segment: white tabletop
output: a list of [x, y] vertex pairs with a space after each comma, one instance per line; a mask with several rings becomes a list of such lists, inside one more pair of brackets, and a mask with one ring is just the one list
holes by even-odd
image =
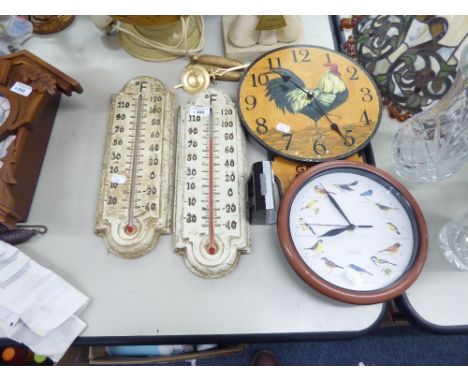
[[[80, 315], [88, 325], [80, 340], [94, 342], [96, 337], [108, 337], [104, 340], [112, 344], [112, 337], [150, 337], [153, 342], [169, 341], [171, 336], [227, 336], [282, 335], [286, 338], [338, 337], [342, 335], [359, 335], [371, 328], [382, 320], [385, 304], [354, 306], [338, 302], [323, 296], [302, 282], [288, 264], [279, 247], [275, 226], [252, 226], [252, 254], [242, 256], [238, 266], [229, 276], [214, 280], [201, 279], [189, 272], [180, 256], [173, 254], [170, 235], [162, 237], [153, 251], [140, 259], [126, 260], [107, 254], [103, 240], [94, 235], [95, 215], [110, 98], [111, 94], [120, 90], [129, 79], [142, 75], [155, 76], [171, 87], [178, 83], [183, 69], [187, 62], [185, 58], [165, 63], [144, 62], [128, 55], [119, 45], [117, 39], [102, 35], [86, 17], [79, 17], [69, 29], [55, 35], [32, 38], [25, 47], [81, 83], [85, 93], [62, 98], [40, 177], [28, 222], [48, 225], [49, 232], [20, 246], [23, 251], [42, 265], [51, 269], [91, 298], [91, 302]], [[328, 17], [302, 17], [308, 43], [334, 48]], [[221, 17], [209, 15], [206, 20], [206, 45], [203, 53], [222, 54]], [[267, 157], [266, 152], [251, 140], [247, 143], [249, 164]], [[228, 93], [235, 101], [238, 84], [219, 82], [217, 86]], [[179, 89], [176, 94], [178, 106], [185, 103], [190, 97]], [[386, 146], [378, 134], [377, 141]]]

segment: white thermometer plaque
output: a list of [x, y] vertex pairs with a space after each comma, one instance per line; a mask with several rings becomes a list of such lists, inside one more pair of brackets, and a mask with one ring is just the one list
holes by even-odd
[[149, 252], [155, 245], [161, 234], [171, 233], [173, 182], [172, 178], [173, 160], [173, 135], [174, 95], [166, 89], [162, 82], [152, 77], [138, 77], [129, 81], [120, 93], [113, 95], [103, 162], [95, 232], [104, 239], [109, 252], [125, 258], [136, 258]]
[[203, 278], [219, 278], [233, 270], [239, 262], [240, 255], [250, 251], [250, 240], [246, 201], [246, 164], [245, 141], [235, 105], [226, 94], [218, 90], [209, 89], [199, 93], [187, 105], [180, 107], [178, 131], [176, 169], [176, 199], [174, 215], [174, 246], [177, 253], [183, 255], [187, 266], [194, 273]]

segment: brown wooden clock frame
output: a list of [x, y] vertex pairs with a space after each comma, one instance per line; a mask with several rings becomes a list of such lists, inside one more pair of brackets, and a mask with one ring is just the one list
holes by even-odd
[[[422, 212], [413, 196], [399, 181], [387, 173], [368, 164], [360, 164], [349, 161], [335, 161], [317, 165], [299, 175], [283, 196], [278, 213], [277, 228], [280, 244], [289, 264], [305, 283], [327, 296], [340, 301], [355, 304], [373, 304], [385, 302], [400, 295], [413, 284], [420, 273], [427, 257], [428, 245], [428, 235], [427, 226]], [[291, 237], [289, 223], [289, 216], [292, 203], [300, 190], [312, 178], [331, 169], [341, 169], [347, 168], [364, 170], [394, 187], [408, 204], [415, 220], [418, 237], [418, 241], [413, 252], [412, 259], [405, 273], [393, 283], [386, 287], [372, 291], [356, 291], [339, 287], [325, 280], [307, 266], [299, 254]]]
[[[70, 96], [73, 92], [82, 93], [82, 87], [78, 82], [28, 51], [24, 50], [12, 54], [0, 57], [0, 94], [9, 100], [10, 106], [10, 113], [0, 128], [0, 141], [14, 134], [16, 138], [7, 150], [7, 154], [1, 159], [3, 164], [0, 170], [0, 223], [12, 228], [18, 223], [27, 219], [55, 118], [59, 105], [62, 93]], [[10, 89], [18, 82], [31, 88], [30, 94], [26, 95], [17, 94]]]

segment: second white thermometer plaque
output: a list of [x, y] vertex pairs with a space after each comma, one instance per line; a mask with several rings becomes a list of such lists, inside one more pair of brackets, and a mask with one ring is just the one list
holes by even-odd
[[181, 107], [179, 113], [176, 167], [176, 201], [174, 213], [174, 247], [176, 252], [184, 256], [186, 264], [192, 272], [203, 278], [219, 278], [233, 270], [239, 261], [240, 255], [250, 251], [250, 241], [246, 199], [246, 165], [245, 140], [240, 124], [235, 105], [226, 94], [218, 90], [211, 89], [198, 93], [188, 104]]

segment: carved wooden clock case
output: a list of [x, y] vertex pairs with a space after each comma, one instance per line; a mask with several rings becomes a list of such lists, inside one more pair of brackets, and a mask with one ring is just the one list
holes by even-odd
[[76, 81], [31, 53], [24, 50], [10, 55], [0, 57], [0, 97], [4, 106], [3, 117], [0, 121], [0, 141], [4, 141], [10, 136], [15, 136], [0, 159], [1, 164], [0, 171], [0, 223], [10, 227], [15, 227], [17, 222], [25, 221], [28, 216], [43, 160], [45, 155], [50, 135], [62, 94], [69, 96], [74, 92], [82, 93], [82, 86]]

